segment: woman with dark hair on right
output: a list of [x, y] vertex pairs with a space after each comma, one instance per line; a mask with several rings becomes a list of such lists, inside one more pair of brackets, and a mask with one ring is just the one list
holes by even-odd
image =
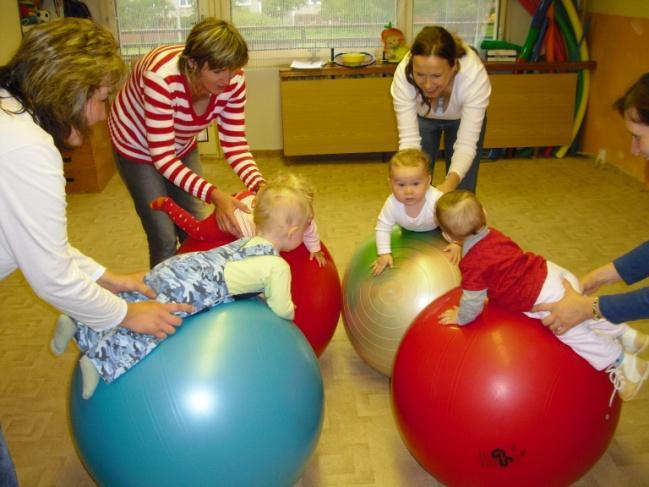
[[[619, 258], [592, 271], [580, 280], [584, 291], [583, 295], [579, 294], [568, 284], [564, 282], [566, 293], [563, 299], [555, 303], [540, 305], [534, 310], [550, 311], [549, 315], [543, 319], [544, 324], [557, 334], [561, 335], [586, 318], [604, 318], [614, 323], [618, 323], [649, 318], [649, 286], [634, 291], [613, 295], [591, 296], [603, 285], [623, 281], [629, 285], [640, 281], [649, 277], [649, 240]], [[649, 160], [649, 72], [641, 76], [614, 105], [617, 110], [624, 118], [626, 127], [632, 137], [631, 146], [632, 154]]]
[[439, 26], [428, 26], [423, 28], [414, 40], [410, 51], [398, 65], [394, 74], [391, 90], [399, 135], [399, 150], [411, 148], [424, 150], [429, 156], [433, 165], [437, 156], [443, 134], [446, 165], [446, 179], [436, 187], [444, 193], [457, 188], [475, 192], [486, 124], [485, 116], [491, 91], [491, 85], [483, 63], [475, 51], [460, 39]]

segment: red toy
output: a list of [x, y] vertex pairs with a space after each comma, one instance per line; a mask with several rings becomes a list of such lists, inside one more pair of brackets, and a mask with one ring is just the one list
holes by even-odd
[[[294, 322], [303, 333], [315, 352], [316, 356], [320, 356], [332, 338], [336, 328], [342, 307], [342, 291], [337, 269], [331, 255], [325, 245], [321, 242], [322, 252], [327, 260], [323, 267], [319, 267], [315, 260], [309, 260], [309, 252], [303, 244], [290, 252], [281, 252], [282, 257], [289, 263], [292, 273], [292, 282], [291, 289], [293, 302], [296, 306]], [[217, 241], [211, 240], [194, 240], [190, 238], [184, 241], [178, 250], [179, 253], [210, 249], [235, 240], [234, 236], [229, 235], [228, 238], [221, 238]]]
[[519, 314], [512, 314], [489, 305], [478, 319], [468, 327], [443, 326], [438, 323], [439, 314], [459, 302], [461, 290], [455, 289], [436, 300], [419, 314], [402, 340], [394, 364], [391, 389], [394, 414], [404, 442], [417, 461], [442, 484], [458, 486], [549, 486], [570, 485], [584, 475], [602, 456], [614, 434], [620, 413], [621, 402], [616, 394], [609, 406], [613, 387], [607, 374], [598, 372], [569, 348], [560, 342], [538, 321]]

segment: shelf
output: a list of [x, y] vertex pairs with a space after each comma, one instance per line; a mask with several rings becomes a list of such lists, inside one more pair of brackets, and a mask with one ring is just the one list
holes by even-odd
[[[398, 65], [394, 63], [377, 63], [370, 66], [359, 68], [352, 68], [330, 65], [320, 69], [293, 69], [289, 67], [278, 68], [280, 79], [284, 81], [294, 78], [300, 79], [324, 77], [332, 77], [379, 76], [392, 75]], [[583, 69], [592, 70], [596, 68], [596, 61], [587, 61], [585, 62], [556, 62], [552, 63], [542, 62], [524, 62], [518, 63], [498, 62], [484, 63], [488, 73], [520, 71], [524, 74], [528, 72], [569, 72], [578, 71]]]

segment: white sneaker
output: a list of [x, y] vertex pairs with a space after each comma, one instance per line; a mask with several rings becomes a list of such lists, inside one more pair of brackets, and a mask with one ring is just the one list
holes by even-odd
[[645, 351], [649, 345], [649, 335], [643, 333], [633, 328], [629, 327], [625, 333], [621, 336], [620, 341], [625, 351], [632, 354], [639, 354]]
[[[620, 398], [624, 401], [628, 401], [634, 399], [639, 392], [644, 382], [649, 376], [649, 362], [640, 358], [635, 355], [625, 352], [622, 363], [617, 366], [611, 366], [605, 370], [609, 373], [610, 379], [614, 386], [614, 394], [616, 390]], [[613, 396], [611, 396], [611, 404], [612, 402]]]

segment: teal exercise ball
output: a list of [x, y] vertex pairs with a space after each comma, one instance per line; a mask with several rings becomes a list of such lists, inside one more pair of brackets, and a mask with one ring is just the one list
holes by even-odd
[[186, 319], [176, 333], [165, 340], [145, 359], [111, 384], [100, 382], [93, 396], [87, 400], [82, 399], [79, 367], [75, 368], [70, 393], [70, 413], [73, 436], [82, 461], [99, 486], [134, 486], [291, 486], [298, 480], [318, 441], [323, 421], [323, 384], [319, 365], [312, 349], [300, 331], [290, 322], [279, 318], [259, 299], [249, 299], [219, 306]]
[[459, 285], [461, 277], [458, 267], [451, 264], [442, 251], [448, 244], [438, 231], [414, 232], [395, 227], [391, 235], [391, 246], [394, 263], [393, 268], [388, 268], [379, 276], [372, 276], [370, 268], [377, 256], [374, 236], [366, 240], [354, 253], [346, 270], [343, 282], [343, 322], [349, 339], [359, 356], [368, 364], [382, 374], [389, 377], [400, 341], [415, 317], [430, 303], [448, 291]]

